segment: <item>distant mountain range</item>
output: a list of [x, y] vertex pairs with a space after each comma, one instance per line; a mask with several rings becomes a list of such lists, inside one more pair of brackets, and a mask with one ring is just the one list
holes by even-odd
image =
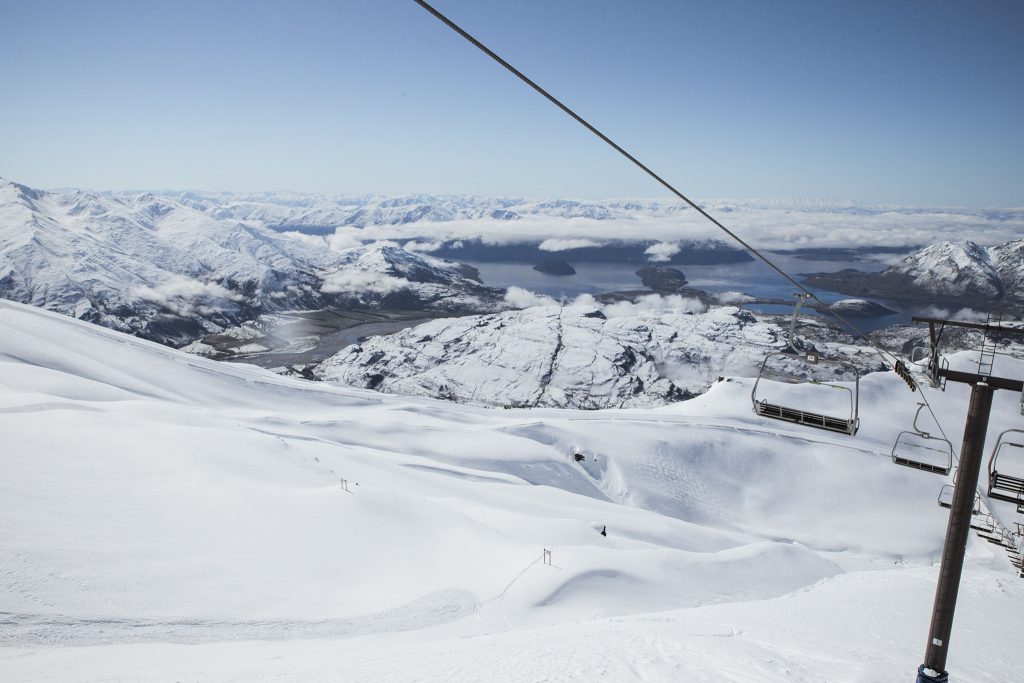
[[[461, 258], [524, 260], [535, 263], [556, 253], [567, 262], [605, 259], [632, 262], [724, 264], [751, 259], [747, 253], [717, 239], [665, 237], [685, 233], [696, 212], [676, 202], [620, 200], [602, 202], [424, 195], [350, 198], [292, 193], [99, 193], [76, 190], [42, 191], [0, 179], [0, 297], [43, 307], [177, 347], [268, 313], [333, 307], [436, 311], [453, 314], [491, 312], [505, 308], [502, 290], [486, 287], [473, 269], [454, 262]], [[971, 242], [937, 244], [912, 255], [879, 275], [850, 271], [809, 276], [810, 284], [859, 296], [969, 303], [1019, 300], [1024, 278], [1024, 242], [1017, 240], [987, 249]], [[871, 209], [841, 203], [756, 201], [719, 203], [712, 210], [748, 221], [784, 220], [779, 233], [799, 234], [809, 217], [873, 226], [872, 220], [907, 220], [921, 227], [944, 217], [1018, 233], [1024, 210], [980, 211], [946, 215], [941, 210]]]
[[213, 216], [169, 198], [146, 194], [128, 198], [81, 192], [42, 192], [0, 179], [0, 297], [31, 304], [164, 343], [179, 345], [269, 312], [337, 306], [386, 306], [458, 312], [493, 310], [504, 292], [483, 286], [471, 269], [386, 244], [331, 250], [323, 239], [282, 233], [253, 222]]
[[944, 241], [914, 252], [878, 274], [849, 269], [833, 273], [816, 273], [805, 276], [805, 282], [810, 285], [854, 295], [881, 298], [907, 302], [922, 302], [982, 306], [998, 302], [1014, 305], [1024, 304], [1024, 238], [987, 248], [971, 241], [954, 242]]

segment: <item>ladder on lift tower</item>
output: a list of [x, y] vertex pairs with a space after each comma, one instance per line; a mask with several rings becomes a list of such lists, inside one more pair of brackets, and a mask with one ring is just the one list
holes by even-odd
[[[997, 343], [990, 330], [986, 330], [984, 334], [978, 362], [978, 374], [987, 377], [991, 376], [993, 370], [997, 346]], [[1001, 323], [1001, 313], [989, 311], [987, 325], [998, 327]]]

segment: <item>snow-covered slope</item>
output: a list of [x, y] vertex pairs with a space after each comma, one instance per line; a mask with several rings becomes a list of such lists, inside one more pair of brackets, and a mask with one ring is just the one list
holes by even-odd
[[988, 249], [992, 263], [999, 275], [1005, 291], [1019, 297], [1024, 297], [1024, 239], [1018, 239]]
[[809, 276], [806, 281], [813, 285], [847, 293], [897, 300], [928, 302], [956, 302], [967, 305], [983, 306], [999, 301], [1019, 304], [1024, 298], [1024, 240], [1014, 240], [988, 249], [972, 241], [965, 240], [959, 242], [943, 241], [919, 250], [879, 273], [866, 273], [854, 270], [845, 270], [835, 273], [819, 273]]
[[[489, 410], [294, 380], [246, 366], [223, 365], [27, 306], [0, 301], [0, 582], [0, 677], [4, 680], [536, 680], [630, 680], [630, 674], [651, 681], [903, 681], [920, 661], [945, 517], [933, 501], [942, 479], [891, 465], [887, 445], [914, 415], [915, 399], [891, 372], [865, 378], [862, 428], [856, 440], [800, 430], [750, 413], [749, 380], [723, 381], [693, 401], [654, 411]], [[990, 544], [972, 542], [949, 665], [967, 680], [999, 680], [1024, 665], [1015, 632], [1024, 586]], [[965, 389], [931, 395], [952, 439], [958, 439]], [[1019, 420], [1015, 396], [996, 396], [992, 433]]]
[[333, 295], [341, 302], [372, 304], [382, 307], [415, 310], [469, 311], [490, 310], [500, 306], [505, 293], [503, 289], [489, 288], [482, 285], [474, 269], [409, 251], [395, 245], [382, 243], [375, 245], [351, 248], [339, 253], [337, 266], [324, 274], [323, 292]]
[[[42, 192], [0, 179], [0, 297], [43, 307], [151, 339], [179, 344], [269, 312], [395, 300], [405, 305], [424, 308], [490, 310], [500, 294], [461, 274], [454, 264], [423, 257], [383, 244], [333, 251], [324, 239], [280, 233], [255, 223], [213, 217], [166, 197], [147, 194], [130, 197], [113, 197], [77, 191], [62, 193]], [[380, 282], [387, 282], [387, 297], [381, 294]]]
[[[482, 316], [436, 320], [384, 337], [375, 337], [341, 351], [315, 369], [320, 378], [391, 393], [439, 397], [486, 406], [601, 408], [658, 406], [702, 393], [723, 374], [755, 375], [765, 353], [785, 349], [787, 332], [774, 324], [758, 321], [750, 312], [733, 307], [719, 307], [705, 313], [691, 313], [681, 310], [618, 313], [615, 306], [574, 305], [565, 307], [543, 306]], [[870, 349], [823, 343], [818, 351], [830, 351], [830, 355], [848, 357], [866, 369], [880, 369], [878, 358]]]
[[927, 247], [908, 256], [899, 263], [886, 270], [885, 274], [896, 276], [902, 275], [908, 279], [908, 285], [920, 291], [933, 293], [942, 297], [958, 297], [988, 300], [1001, 298], [1004, 292], [999, 273], [993, 264], [988, 250], [972, 241], [964, 241], [959, 243], [943, 242]]

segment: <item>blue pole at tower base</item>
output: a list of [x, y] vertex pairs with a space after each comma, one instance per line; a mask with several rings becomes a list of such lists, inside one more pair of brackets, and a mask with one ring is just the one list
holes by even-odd
[[923, 663], [918, 669], [916, 683], [948, 683], [949, 679], [949, 674], [946, 672], [939, 673], [927, 668]]

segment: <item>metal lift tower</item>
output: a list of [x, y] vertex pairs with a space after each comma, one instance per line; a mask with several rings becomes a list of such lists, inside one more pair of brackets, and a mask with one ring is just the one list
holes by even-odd
[[[992, 364], [986, 354], [992, 334], [1024, 335], [1024, 329], [1004, 327], [1000, 325], [973, 323], [914, 317], [913, 323], [926, 323], [929, 327], [930, 355], [928, 368], [933, 386], [940, 387], [947, 381], [969, 384], [972, 388], [958, 470], [955, 482], [924, 662], [918, 669], [917, 683], [948, 683], [949, 675], [945, 669], [954, 614], [981, 466], [993, 394], [997, 388], [1021, 393], [1024, 389], [1024, 381], [991, 376]], [[978, 329], [986, 334], [978, 373], [958, 372], [942, 366], [939, 355], [939, 343], [945, 326]]]

